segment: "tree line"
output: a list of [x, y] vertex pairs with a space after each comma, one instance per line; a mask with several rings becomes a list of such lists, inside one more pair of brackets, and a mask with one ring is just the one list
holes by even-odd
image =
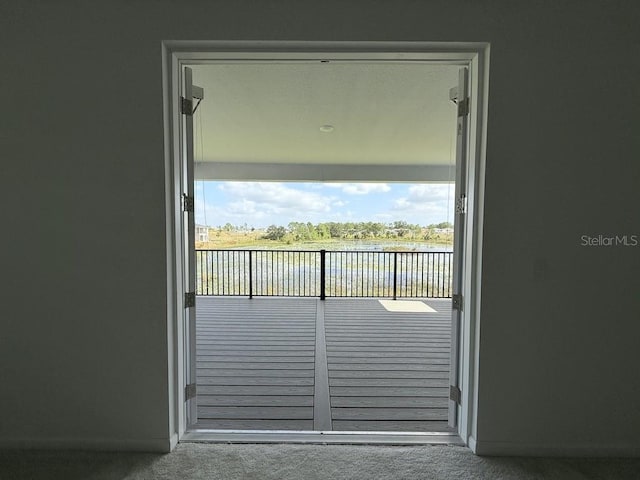
[[429, 225], [425, 227], [415, 224], [410, 224], [405, 221], [396, 221], [391, 223], [369, 222], [327, 222], [315, 224], [308, 222], [290, 222], [287, 227], [276, 225], [270, 225], [266, 230], [262, 238], [277, 241], [309, 241], [339, 239], [343, 240], [360, 239], [399, 239], [416, 240], [421, 239], [428, 240], [433, 238], [444, 230], [454, 228], [450, 222], [444, 222]]

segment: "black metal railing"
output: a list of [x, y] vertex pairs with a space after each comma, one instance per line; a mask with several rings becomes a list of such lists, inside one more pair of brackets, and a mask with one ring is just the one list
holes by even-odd
[[453, 259], [453, 252], [324, 251], [278, 250], [196, 250], [196, 295], [235, 296], [281, 296], [304, 297], [373, 297], [398, 298], [450, 298], [452, 291], [451, 286]]

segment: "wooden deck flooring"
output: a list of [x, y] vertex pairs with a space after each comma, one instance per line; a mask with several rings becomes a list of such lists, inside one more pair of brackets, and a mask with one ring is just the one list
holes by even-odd
[[197, 297], [197, 340], [198, 428], [256, 430], [413, 431], [447, 431], [448, 383], [450, 335], [450, 299], [430, 299], [423, 301], [438, 312], [434, 313], [390, 312], [376, 299], [328, 299], [323, 302], [314, 298], [287, 298]]

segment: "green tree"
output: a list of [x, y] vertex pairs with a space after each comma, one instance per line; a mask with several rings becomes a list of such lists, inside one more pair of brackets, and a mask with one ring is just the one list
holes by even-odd
[[287, 233], [285, 227], [273, 225], [270, 225], [267, 229], [263, 238], [271, 240], [280, 241], [284, 238]]
[[290, 222], [288, 225], [288, 229], [290, 233], [293, 240], [296, 241], [300, 241], [305, 240], [306, 234], [306, 225], [300, 222]]
[[331, 238], [331, 236], [329, 228], [327, 224], [323, 223], [316, 225], [316, 231], [319, 239], [327, 239]]

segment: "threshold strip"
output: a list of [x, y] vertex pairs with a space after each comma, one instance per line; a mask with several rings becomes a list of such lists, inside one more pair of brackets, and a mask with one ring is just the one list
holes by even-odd
[[239, 431], [196, 429], [186, 432], [179, 441], [183, 443], [280, 443], [303, 444], [332, 444], [377, 445], [445, 445], [466, 446], [457, 434], [449, 432], [351, 432], [338, 432], [330, 431], [326, 432], [310, 431], [257, 431], [253, 430]]

